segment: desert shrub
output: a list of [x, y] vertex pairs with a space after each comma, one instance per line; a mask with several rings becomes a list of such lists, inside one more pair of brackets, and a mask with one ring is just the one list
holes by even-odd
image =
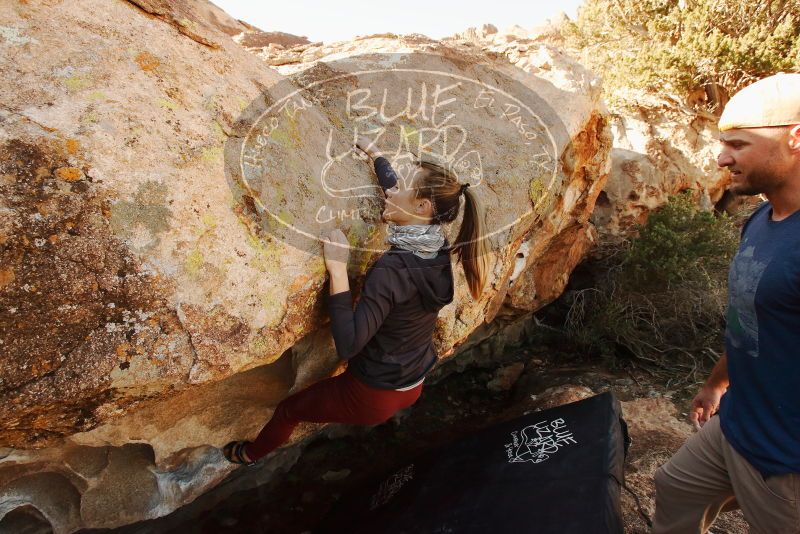
[[630, 276], [631, 287], [646, 290], [657, 288], [672, 289], [674, 285], [683, 286], [691, 285], [700, 290], [714, 289], [725, 278], [731, 257], [738, 240], [732, 219], [726, 216], [717, 216], [712, 212], [699, 209], [687, 193], [671, 197], [665, 206], [650, 215], [646, 223], [637, 228], [637, 237], [632, 240], [623, 260], [623, 266], [626, 277]]
[[734, 219], [725, 215], [717, 216], [699, 209], [686, 194], [671, 197], [667, 204], [650, 216], [645, 224], [639, 227], [636, 237], [603, 247], [593, 267], [599, 274], [591, 287], [570, 291], [565, 297], [568, 303], [565, 328], [568, 338], [585, 351], [599, 354], [614, 363], [621, 355], [658, 365], [665, 365], [702, 359], [708, 349], [719, 350], [721, 345], [727, 296], [727, 269], [738, 244], [738, 229]]

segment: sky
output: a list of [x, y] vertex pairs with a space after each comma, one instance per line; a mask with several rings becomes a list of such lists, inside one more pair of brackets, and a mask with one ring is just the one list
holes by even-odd
[[266, 31], [279, 31], [307, 37], [311, 42], [322, 41], [328, 43], [376, 33], [421, 33], [435, 39], [461, 32], [471, 26], [479, 27], [485, 23], [492, 23], [501, 31], [515, 24], [527, 29], [540, 25], [562, 11], [574, 20], [582, 0], [562, 0], [558, 2], [537, 0], [458, 0], [404, 0], [393, 4], [347, 0], [288, 0], [268, 2], [249, 0], [211, 0], [234, 17]]

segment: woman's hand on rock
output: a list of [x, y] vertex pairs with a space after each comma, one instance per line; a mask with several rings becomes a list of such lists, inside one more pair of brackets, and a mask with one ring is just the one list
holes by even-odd
[[333, 229], [326, 237], [323, 233], [321, 239], [323, 243], [323, 252], [326, 268], [331, 275], [346, 274], [350, 250], [350, 245], [348, 240], [344, 233], [339, 229]]
[[370, 158], [374, 159], [380, 156], [380, 153], [375, 146], [373, 141], [368, 137], [361, 134], [357, 139], [356, 143], [356, 147], [366, 153]]

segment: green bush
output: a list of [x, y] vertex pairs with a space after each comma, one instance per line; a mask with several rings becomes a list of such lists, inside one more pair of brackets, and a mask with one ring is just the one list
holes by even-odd
[[730, 218], [725, 215], [718, 217], [711, 212], [699, 210], [688, 194], [672, 196], [666, 205], [649, 216], [646, 224], [637, 228], [638, 237], [633, 239], [623, 261], [626, 278], [631, 277], [632, 287], [647, 291], [660, 288], [670, 290], [674, 285], [692, 286], [701, 291], [713, 289], [725, 278], [731, 257], [737, 245], [737, 235]]
[[668, 365], [675, 361], [700, 358], [706, 349], [718, 350], [721, 344], [727, 296], [726, 288], [727, 270], [738, 243], [738, 229], [731, 218], [699, 210], [687, 195], [679, 195], [671, 198], [664, 207], [650, 215], [647, 223], [639, 227], [637, 237], [622, 243], [605, 247], [594, 268], [600, 272], [593, 287], [569, 292], [566, 296], [569, 307], [565, 328], [569, 338], [585, 351], [599, 354], [613, 362], [622, 355], [661, 365]]
[[561, 29], [567, 45], [577, 51], [582, 59], [605, 78], [607, 92], [612, 100], [616, 89], [630, 87], [686, 94], [698, 89], [722, 90], [729, 95], [755, 80], [779, 72], [797, 71], [800, 58], [800, 0], [586, 0], [575, 22], [565, 24]]

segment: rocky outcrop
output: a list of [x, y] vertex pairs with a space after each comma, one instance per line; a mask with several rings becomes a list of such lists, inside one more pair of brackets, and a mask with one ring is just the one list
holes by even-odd
[[[710, 209], [721, 200], [730, 180], [729, 173], [716, 165], [718, 142], [717, 117], [689, 106], [683, 99], [666, 93], [654, 94], [638, 90], [628, 89], [607, 95], [610, 123], [613, 135], [612, 164], [605, 187], [598, 198], [591, 220], [602, 238], [627, 235], [635, 230], [635, 225], [645, 222], [649, 213], [664, 204], [671, 195], [689, 191], [702, 208]], [[564, 14], [530, 31], [517, 26], [501, 32], [491, 23], [456, 34], [451, 39], [469, 42], [491, 53], [503, 56], [520, 68], [543, 77], [555, 66], [555, 72], [562, 72], [553, 56], [562, 58], [564, 53], [581, 58], [582, 51], [568, 48], [561, 29], [569, 20]]]
[[290, 48], [303, 45], [310, 44], [309, 40], [305, 37], [297, 36], [283, 32], [266, 32], [258, 30], [254, 31], [244, 31], [233, 37], [234, 41], [246, 49], [252, 51], [257, 49], [270, 48], [276, 49], [285, 48]]
[[[459, 267], [455, 302], [441, 312], [435, 340], [441, 357], [451, 357], [471, 332], [497, 316], [534, 310], [555, 297], [595, 236], [589, 217], [607, 176], [611, 136], [595, 77], [547, 45], [498, 50], [457, 39], [438, 42], [419, 36], [373, 36], [335, 45], [299, 45], [279, 52], [292, 55], [286, 63], [269, 55], [270, 46], [251, 54], [230, 37], [256, 31], [203, 2], [115, 1], [98, 5], [87, 0], [45, 6], [33, 2], [4, 5], [0, 10], [3, 81], [0, 85], [0, 415], [0, 517], [5, 525], [50, 523], [56, 532], [115, 526], [165, 514], [218, 483], [232, 470], [216, 448], [233, 438], [254, 435], [269, 415], [270, 408], [291, 391], [332, 373], [337, 365], [325, 318], [325, 273], [318, 243], [302, 238], [340, 225], [356, 247], [350, 265], [354, 288], [383, 245], [374, 196], [333, 195], [375, 183], [370, 166], [348, 153], [354, 129], [340, 98], [356, 91], [398, 87], [397, 77], [367, 78], [364, 71], [392, 72], [407, 66], [420, 71], [400, 81], [419, 87], [443, 87], [445, 79], [464, 78], [451, 92], [463, 104], [481, 82], [509, 95], [518, 95], [531, 113], [504, 106], [495, 114], [489, 105], [455, 105], [460, 131], [469, 133], [454, 160], [484, 202], [492, 228], [489, 284], [479, 301], [471, 302]], [[400, 169], [414, 147], [407, 143], [430, 133], [431, 114], [388, 121], [381, 148], [400, 147], [391, 155]], [[304, 84], [306, 107], [261, 138], [249, 135], [264, 113]], [[258, 176], [248, 175], [229, 158], [249, 142], [270, 148], [260, 161], [270, 163]], [[318, 204], [355, 217], [318, 220]], [[390, 90], [389, 109], [402, 109], [406, 92]], [[307, 425], [294, 436], [295, 442], [317, 428]], [[442, 155], [443, 138], [426, 146]], [[304, 231], [288, 233], [286, 222]]]
[[632, 230], [636, 224], [644, 223], [649, 212], [664, 204], [669, 196], [689, 190], [701, 207], [711, 209], [722, 197], [730, 181], [729, 172], [717, 166], [718, 134], [715, 117], [702, 115], [665, 95], [658, 96], [631, 91], [620, 95], [612, 108], [611, 123], [614, 139], [612, 154], [612, 167], [606, 186], [597, 203], [592, 219], [602, 233], [625, 234]]

